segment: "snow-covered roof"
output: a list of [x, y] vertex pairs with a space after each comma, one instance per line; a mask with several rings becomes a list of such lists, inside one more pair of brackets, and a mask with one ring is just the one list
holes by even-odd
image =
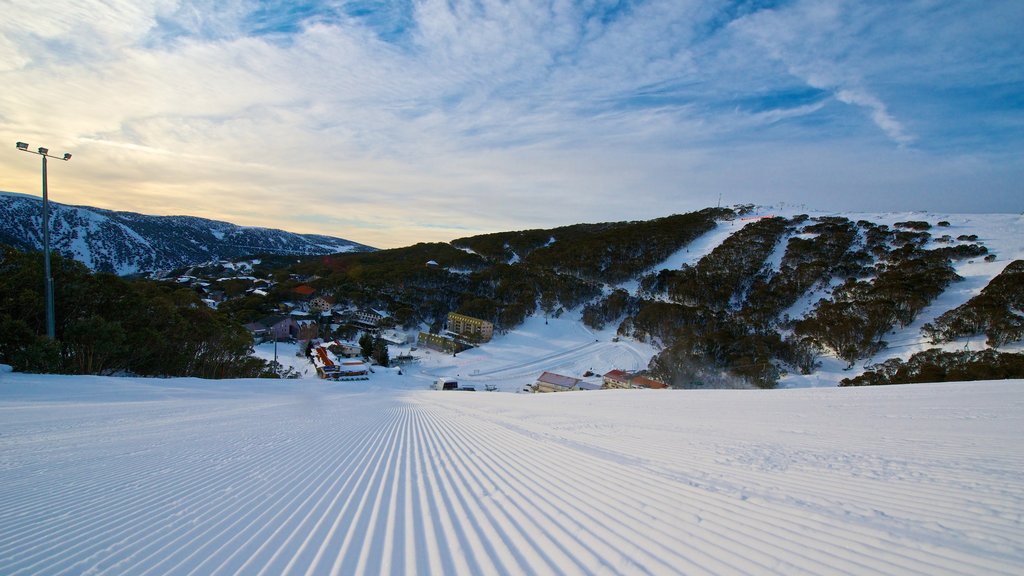
[[579, 379], [546, 371], [541, 374], [537, 381], [542, 382], [565, 388], [571, 388], [577, 385], [580, 381]]

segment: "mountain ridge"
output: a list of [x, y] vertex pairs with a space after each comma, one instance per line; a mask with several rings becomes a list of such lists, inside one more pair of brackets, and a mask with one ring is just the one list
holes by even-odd
[[[83, 263], [93, 270], [127, 275], [259, 254], [321, 255], [348, 252], [373, 251], [375, 248], [337, 237], [317, 234], [300, 234], [272, 228], [242, 226], [228, 222], [186, 215], [160, 216], [61, 203], [50, 201], [50, 249]], [[6, 224], [0, 230], [0, 243], [8, 244], [20, 250], [42, 250], [41, 198], [12, 192], [0, 192], [0, 217]]]

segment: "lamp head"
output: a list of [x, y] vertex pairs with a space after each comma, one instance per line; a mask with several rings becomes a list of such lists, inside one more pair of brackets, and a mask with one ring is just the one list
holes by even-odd
[[71, 159], [72, 155], [69, 153], [65, 153], [62, 159], [66, 161]]
[[17, 149], [27, 151], [28, 149], [28, 143], [24, 142], [17, 142], [16, 145]]
[[48, 154], [49, 150], [48, 149], [43, 147], [39, 147], [38, 149], [38, 153], [44, 155]]

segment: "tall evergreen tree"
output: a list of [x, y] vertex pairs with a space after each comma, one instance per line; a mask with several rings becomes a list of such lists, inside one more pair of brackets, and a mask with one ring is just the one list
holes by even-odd
[[374, 340], [373, 349], [373, 360], [379, 365], [383, 367], [389, 367], [389, 352], [387, 343], [382, 337], [378, 337]]

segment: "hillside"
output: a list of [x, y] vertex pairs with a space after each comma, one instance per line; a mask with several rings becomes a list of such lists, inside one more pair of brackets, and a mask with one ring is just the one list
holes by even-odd
[[[653, 351], [633, 369], [679, 388], [768, 387], [817, 383], [827, 385], [869, 374], [860, 383], [1001, 377], [1016, 374], [1019, 360], [993, 355], [1024, 349], [1024, 282], [1019, 281], [1024, 265], [1023, 217], [1019, 215], [893, 214], [820, 214], [747, 205], [708, 209], [644, 221], [610, 222], [488, 234], [380, 251], [321, 243], [308, 250], [346, 250], [303, 260], [279, 255], [242, 263], [190, 268], [178, 276], [218, 310], [218, 317], [241, 326], [281, 312], [304, 312], [305, 299], [314, 293], [331, 308], [332, 337], [357, 338], [356, 310], [375, 309], [389, 316], [387, 325], [415, 336], [421, 331], [440, 332], [450, 311], [493, 322], [498, 337], [517, 329], [531, 317], [562, 318]], [[59, 230], [75, 229], [73, 246], [83, 246], [94, 267], [99, 259], [114, 267], [111, 252], [89, 248], [92, 239], [116, 251], [135, 250], [154, 267], [165, 267], [176, 260], [155, 261], [171, 250], [177, 258], [210, 258], [209, 246], [238, 247], [259, 232], [280, 252], [288, 242], [310, 242], [309, 238], [197, 219], [152, 217], [61, 207], [56, 211]], [[23, 320], [28, 332], [39, 319], [18, 286], [12, 285], [2, 313]], [[103, 324], [86, 317], [63, 320], [93, 326]], [[83, 218], [93, 219], [96, 232], [84, 232]], [[100, 301], [116, 302], [116, 294], [100, 294]], [[166, 224], [167, 234], [152, 231]]]
[[[230, 223], [188, 216], [155, 216], [50, 202], [50, 240], [52, 249], [95, 270], [124, 275], [157, 270], [165, 270], [219, 260], [261, 254], [285, 254], [300, 255], [372, 250], [368, 247], [344, 239], [321, 235], [297, 234], [275, 229], [238, 226]], [[42, 250], [40, 197], [0, 192], [0, 244], [7, 244], [21, 250]]]
[[[1022, 349], [1024, 285], [1011, 273], [1024, 258], [1023, 219], [1021, 215], [885, 214], [802, 214], [780, 209], [739, 206], [706, 210], [647, 221], [576, 225], [554, 229], [499, 233], [366, 254], [344, 254], [300, 264], [290, 270], [316, 279], [310, 283], [339, 304], [390, 311], [400, 328], [439, 330], [449, 310], [492, 321], [499, 333], [512, 330], [533, 314], [576, 319], [594, 330], [608, 330], [658, 350], [647, 367], [650, 373], [677, 387], [773, 386], [800, 377], [847, 371], [850, 377], [891, 358], [909, 359], [912, 354], [937, 346], [950, 351], [990, 346], [1006, 352]], [[997, 279], [1002, 298], [987, 297], [970, 304], [990, 282]], [[955, 315], [978, 315], [981, 309], [988, 320], [956, 321]]]
[[426, 391], [420, 379], [379, 370], [369, 382], [162, 379], [0, 374], [3, 460], [0, 470], [0, 574], [596, 574], [963, 574], [1014, 575], [1024, 572], [1024, 453], [1021, 448], [1023, 381], [770, 391], [609, 391], [541, 395]]

